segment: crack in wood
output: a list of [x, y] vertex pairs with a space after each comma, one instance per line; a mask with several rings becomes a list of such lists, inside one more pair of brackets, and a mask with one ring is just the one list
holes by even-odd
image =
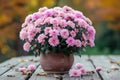
[[95, 66], [93, 61], [89, 55], [88, 54], [88, 58], [91, 60], [89, 60], [95, 69], [98, 75], [101, 79], [102, 80], [104, 80], [100, 73], [96, 70], [96, 66]]
[[[35, 70], [31, 72], [33, 73], [29, 73], [28, 72], [27, 77], [25, 77], [25, 80], [29, 80], [29, 79], [35, 71]], [[36, 70], [38, 68], [40, 64], [37, 66], [36, 65]]]
[[1, 76], [12, 69], [19, 64], [19, 63], [15, 65], [12, 65], [6, 70], [1, 74], [0, 75]]

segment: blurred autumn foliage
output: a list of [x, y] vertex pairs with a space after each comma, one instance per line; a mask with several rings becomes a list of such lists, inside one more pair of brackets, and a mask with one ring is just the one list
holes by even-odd
[[36, 11], [41, 7], [45, 6], [47, 7], [62, 6], [67, 5], [72, 7], [73, 8], [81, 11], [93, 21], [94, 27], [95, 27], [97, 31], [96, 40], [96, 45], [97, 49], [103, 50], [104, 49], [108, 49], [110, 52], [111, 53], [117, 50], [117, 54], [120, 49], [120, 10], [120, 1], [118, 0], [0, 0], [0, 38], [0, 59], [2, 59], [1, 57], [4, 57], [4, 59], [12, 57], [12, 56], [23, 55], [24, 51], [23, 53], [21, 42], [22, 43], [19, 39], [19, 35], [18, 34], [25, 17], [25, 16]]

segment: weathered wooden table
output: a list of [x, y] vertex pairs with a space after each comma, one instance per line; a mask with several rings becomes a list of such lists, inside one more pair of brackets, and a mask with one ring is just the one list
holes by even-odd
[[[4, 62], [0, 64], [0, 80], [120, 80], [120, 55], [113, 56], [111, 55], [105, 56], [101, 55], [95, 56], [91, 55], [93, 56], [82, 55], [82, 57], [76, 56], [74, 56], [74, 64], [79, 62], [80, 63], [84, 64], [84, 65], [87, 70], [88, 74], [84, 76], [80, 77], [82, 78], [76, 77], [71, 77], [67, 74], [52, 74], [42, 75], [38, 75], [38, 74], [43, 72], [44, 73], [39, 63], [39, 57], [30, 56], [22, 57], [13, 58]], [[37, 66], [37, 69], [31, 73], [29, 74], [25, 74], [23, 75], [20, 71], [19, 73], [18, 68], [22, 67], [22, 66], [26, 67], [31, 64], [33, 64]], [[102, 71], [98, 72], [95, 68], [98, 66], [101, 66], [103, 68]]]

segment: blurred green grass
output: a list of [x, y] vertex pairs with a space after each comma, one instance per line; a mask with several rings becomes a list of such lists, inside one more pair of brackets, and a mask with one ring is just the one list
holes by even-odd
[[109, 49], [109, 48], [100, 49], [97, 47], [92, 47], [94, 48], [87, 47], [84, 52], [83, 50], [81, 53], [83, 56], [83, 54], [92, 55], [120, 55], [120, 50], [114, 50], [112, 53]]

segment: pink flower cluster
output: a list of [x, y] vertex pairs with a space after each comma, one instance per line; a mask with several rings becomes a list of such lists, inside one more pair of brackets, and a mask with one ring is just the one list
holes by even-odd
[[28, 71], [26, 70], [33, 71], [36, 69], [36, 66], [32, 64], [30, 64], [27, 68], [25, 67], [20, 67], [18, 70], [21, 72]]
[[[23, 45], [24, 50], [28, 52], [34, 41], [34, 44], [38, 44], [43, 45], [46, 43], [52, 47], [54, 47], [58, 46], [62, 44], [62, 42], [66, 42], [64, 44], [68, 46], [66, 47], [84, 47], [88, 45], [92, 47], [94, 46], [95, 34], [96, 33], [94, 27], [93, 28], [92, 23], [89, 18], [85, 17], [82, 12], [75, 10], [67, 6], [63, 6], [65, 7], [56, 7], [49, 9], [46, 7], [40, 8], [39, 11], [34, 13], [27, 16], [24, 23], [22, 24], [22, 28], [20, 32], [20, 39], [25, 41], [24, 47]], [[63, 41], [60, 40], [62, 39]]]
[[[81, 77], [82, 75], [86, 75], [87, 73], [86, 69], [85, 69], [83, 64], [79, 63], [77, 63], [72, 67], [74, 68], [69, 70], [69, 75], [72, 77]], [[101, 71], [102, 69], [102, 67], [98, 66], [97, 68], [96, 66], [96, 71]]]
[[71, 77], [80, 77], [81, 75], [85, 75], [86, 74], [86, 70], [83, 65], [84, 64], [78, 63], [76, 63], [74, 67], [76, 67], [74, 69], [70, 69], [69, 74]]

